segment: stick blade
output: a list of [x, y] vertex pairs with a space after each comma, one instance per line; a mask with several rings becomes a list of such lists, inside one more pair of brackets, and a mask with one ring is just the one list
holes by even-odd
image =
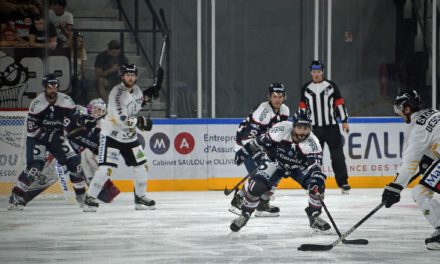
[[344, 240], [341, 242], [345, 244], [360, 245], [366, 245], [370, 242], [366, 239], [354, 239], [350, 240]]
[[308, 244], [302, 244], [299, 248], [298, 246], [298, 250], [303, 251], [327, 251], [333, 248], [333, 245], [326, 245]]

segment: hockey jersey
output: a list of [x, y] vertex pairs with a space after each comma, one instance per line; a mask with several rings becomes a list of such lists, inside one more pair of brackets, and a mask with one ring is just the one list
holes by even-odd
[[299, 143], [294, 143], [292, 137], [293, 124], [289, 121], [283, 121], [273, 126], [266, 135], [260, 136], [257, 140], [258, 145], [262, 146], [267, 151], [269, 158], [273, 161], [277, 161], [281, 167], [282, 167], [287, 171], [291, 172], [297, 169], [301, 171], [306, 171], [311, 166], [317, 166], [321, 167], [322, 163], [322, 149], [316, 136], [312, 133], [305, 139]]
[[241, 122], [238, 129], [236, 133], [236, 144], [235, 149], [236, 151], [252, 139], [266, 133], [273, 125], [282, 121], [286, 121], [288, 119], [290, 112], [288, 107], [284, 104], [282, 104], [278, 112], [275, 112], [273, 108], [269, 102], [262, 102], [256, 109], [250, 113], [248, 117]]
[[406, 187], [411, 177], [415, 174], [422, 156], [425, 155], [433, 159], [437, 159], [440, 158], [440, 125], [438, 124], [440, 121], [440, 112], [435, 109], [428, 108], [417, 112], [412, 115], [408, 134], [406, 147], [402, 155], [402, 160], [400, 168], [398, 170], [398, 174], [394, 182], [404, 187]]
[[125, 87], [123, 83], [121, 83], [113, 88], [109, 95], [109, 101], [108, 103], [107, 114], [101, 125], [101, 133], [110, 137], [120, 142], [132, 142], [136, 140], [136, 128], [131, 128], [126, 125], [126, 121], [129, 117], [133, 117], [141, 110], [144, 97], [141, 90], [138, 85], [135, 84], [131, 92]]
[[27, 134], [29, 137], [40, 138], [42, 134], [54, 131], [58, 133], [63, 134], [64, 129], [68, 128], [75, 119], [75, 115], [76, 111], [75, 104], [71, 98], [67, 95], [59, 92], [57, 94], [57, 99], [55, 103], [51, 104], [47, 101], [44, 93], [39, 94], [31, 103], [29, 108], [27, 122]]

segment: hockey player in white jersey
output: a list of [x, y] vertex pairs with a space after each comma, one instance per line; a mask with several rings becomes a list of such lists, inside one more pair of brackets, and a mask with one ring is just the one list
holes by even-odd
[[435, 230], [431, 236], [425, 240], [426, 247], [431, 250], [440, 250], [440, 204], [437, 200], [433, 198], [434, 193], [440, 193], [440, 124], [440, 112], [435, 109], [429, 108], [421, 110], [421, 99], [416, 91], [411, 90], [400, 93], [396, 98], [394, 107], [396, 114], [400, 115], [410, 126], [410, 131], [407, 140], [407, 146], [402, 155], [402, 163], [393, 182], [386, 186], [382, 195], [382, 201], [386, 208], [390, 207], [394, 204], [400, 201], [400, 193], [408, 184], [415, 172], [424, 155], [428, 156], [435, 161], [425, 171], [422, 178], [412, 191], [412, 196], [422, 213]]
[[247, 222], [260, 201], [261, 195], [270, 190], [274, 183], [278, 181], [283, 177], [291, 177], [296, 181], [304, 188], [309, 190], [309, 205], [305, 210], [310, 222], [310, 227], [315, 230], [325, 231], [330, 229], [330, 225], [320, 217], [322, 205], [316, 192], [324, 197], [326, 175], [323, 174], [321, 169], [322, 159], [322, 149], [317, 138], [311, 132], [311, 122], [310, 113], [305, 110], [299, 110], [293, 114], [293, 123], [286, 120], [275, 125], [269, 130], [267, 134], [259, 136], [246, 144], [237, 153], [236, 160], [237, 164], [241, 164], [249, 157], [259, 151], [264, 150], [268, 155], [259, 166], [257, 172], [247, 180], [243, 189], [244, 194], [244, 198], [241, 215], [231, 222], [230, 229], [234, 232], [239, 231]]
[[69, 129], [71, 123], [77, 121], [75, 104], [70, 97], [62, 93], [58, 92], [59, 82], [53, 74], [48, 74], [43, 78], [42, 83], [44, 88], [44, 92], [38, 95], [32, 102], [29, 109], [27, 120], [26, 163], [26, 169], [20, 174], [10, 197], [8, 210], [22, 210], [26, 204], [26, 200], [22, 197], [29, 189], [33, 182], [39, 179], [47, 158], [46, 152], [48, 152], [56, 158], [61, 165], [65, 165], [69, 171], [69, 175], [75, 192], [78, 203], [84, 203], [85, 197], [85, 184], [84, 175], [80, 163], [80, 156], [76, 154], [69, 141], [65, 139], [64, 135], [65, 131]]
[[149, 118], [142, 116], [135, 116], [141, 109], [145, 98], [140, 88], [136, 84], [138, 71], [135, 65], [121, 65], [121, 83], [115, 86], [110, 93], [108, 105], [108, 113], [102, 121], [100, 138], [98, 162], [99, 167], [89, 186], [85, 202], [84, 212], [95, 212], [99, 205], [96, 199], [104, 184], [113, 173], [113, 169], [117, 167], [118, 160], [122, 157], [128, 167], [132, 168], [134, 179], [134, 201], [136, 210], [155, 209], [155, 201], [147, 198], [146, 196], [148, 169], [146, 157], [143, 149], [137, 137], [136, 128], [149, 131], [152, 127], [152, 123]]
[[[282, 83], [273, 83], [269, 85], [268, 101], [262, 103], [254, 110], [240, 124], [236, 134], [236, 140], [235, 151], [239, 150], [247, 143], [253, 139], [267, 132], [274, 124], [287, 120], [290, 114], [289, 108], [283, 103], [286, 99], [286, 89]], [[279, 216], [279, 208], [270, 204], [270, 195], [272, 195], [275, 187], [266, 193], [262, 195], [261, 200], [256, 209], [255, 216], [269, 216], [274, 217]], [[265, 152], [259, 151], [245, 160], [244, 164], [248, 173], [252, 173], [261, 162]], [[240, 190], [234, 194], [229, 211], [239, 215], [241, 214], [241, 210], [244, 194], [242, 190]]]

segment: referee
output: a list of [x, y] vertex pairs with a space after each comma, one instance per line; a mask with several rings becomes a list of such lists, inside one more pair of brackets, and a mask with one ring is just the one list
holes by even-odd
[[319, 61], [313, 61], [309, 68], [312, 80], [303, 85], [301, 92], [301, 99], [299, 103], [299, 108], [304, 109], [310, 109], [312, 116], [313, 132], [319, 140], [323, 149], [325, 143], [328, 145], [331, 156], [332, 167], [335, 174], [336, 181], [343, 194], [348, 194], [351, 187], [348, 183], [348, 177], [342, 143], [342, 136], [337, 121], [338, 117], [342, 123], [342, 128], [345, 133], [349, 133], [348, 117], [348, 113], [340, 92], [335, 83], [324, 78], [324, 65]]

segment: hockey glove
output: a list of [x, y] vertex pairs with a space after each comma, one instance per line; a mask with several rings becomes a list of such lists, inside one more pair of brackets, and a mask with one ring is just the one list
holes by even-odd
[[324, 193], [325, 189], [325, 185], [326, 175], [321, 172], [316, 171], [311, 174], [310, 180], [308, 185], [308, 189], [311, 194], [315, 194], [316, 193], [316, 189], [320, 194]]
[[125, 125], [129, 127], [130, 128], [135, 128], [137, 124], [137, 118], [135, 117], [131, 117], [129, 118], [125, 121]]
[[141, 116], [137, 117], [137, 126], [140, 130], [145, 131], [151, 131], [153, 124], [152, 120], [149, 118], [144, 116]]
[[156, 85], [154, 85], [147, 88], [147, 89], [143, 91], [143, 95], [154, 100], [158, 98], [159, 96], [160, 86]]
[[384, 191], [382, 195], [382, 203], [386, 206], [384, 207], [389, 208], [394, 204], [400, 201], [400, 192], [401, 192], [403, 188], [401, 185], [393, 183], [389, 183], [391, 184], [386, 185]]
[[234, 161], [237, 166], [239, 166], [250, 156], [250, 152], [246, 149], [246, 145], [243, 147], [235, 153], [235, 157]]
[[81, 116], [77, 121], [77, 125], [80, 127], [85, 127], [86, 129], [90, 129], [96, 126], [97, 121], [96, 120], [96, 119], [90, 116]]

